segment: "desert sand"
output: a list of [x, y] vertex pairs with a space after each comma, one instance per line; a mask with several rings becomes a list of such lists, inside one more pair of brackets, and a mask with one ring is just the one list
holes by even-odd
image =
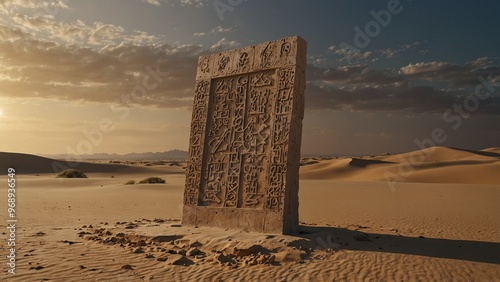
[[[101, 162], [80, 164], [77, 168], [87, 174], [88, 179], [57, 179], [51, 166], [53, 160], [28, 155], [0, 153], [0, 183], [7, 188], [7, 167], [17, 169], [16, 275], [7, 273], [8, 236], [6, 207], [7, 195], [3, 193], [1, 217], [2, 232], [2, 281], [499, 281], [500, 272], [500, 148], [471, 151], [439, 147], [404, 154], [346, 158], [309, 158], [302, 161], [299, 191], [301, 232], [295, 235], [260, 234], [231, 230], [182, 226], [180, 222], [184, 184], [184, 165], [171, 165], [167, 162], [138, 162], [123, 164]], [[130, 180], [137, 181], [152, 176], [163, 177], [167, 184], [145, 184], [123, 185]]]

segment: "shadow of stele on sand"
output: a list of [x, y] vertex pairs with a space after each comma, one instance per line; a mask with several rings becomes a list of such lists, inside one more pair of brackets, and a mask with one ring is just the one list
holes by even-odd
[[[312, 226], [300, 225], [300, 234], [294, 235], [302, 239], [295, 241], [298, 245], [309, 244], [315, 245], [320, 248], [327, 248], [329, 244], [335, 244], [339, 250], [353, 250], [402, 254], [424, 256], [438, 258], [453, 259], [496, 264], [500, 264], [500, 243], [479, 241], [449, 239], [416, 237], [411, 237], [399, 235], [370, 233], [347, 229], [324, 226]], [[365, 241], [358, 238], [367, 238]], [[326, 247], [324, 242], [327, 237]]]

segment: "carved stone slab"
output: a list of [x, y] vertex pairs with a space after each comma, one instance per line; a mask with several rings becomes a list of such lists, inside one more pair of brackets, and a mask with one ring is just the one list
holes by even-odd
[[186, 176], [182, 224], [187, 225], [209, 226], [270, 233], [296, 233], [298, 225], [298, 185], [305, 83], [306, 43], [302, 38], [296, 36], [243, 48], [199, 57], [197, 70], [188, 162]]

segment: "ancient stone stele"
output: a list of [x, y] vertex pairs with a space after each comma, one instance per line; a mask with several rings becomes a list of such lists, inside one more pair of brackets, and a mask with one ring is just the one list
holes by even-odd
[[296, 233], [298, 226], [298, 196], [300, 153], [304, 102], [306, 55], [306, 42], [297, 36], [252, 46], [199, 57], [197, 70], [188, 162], [187, 167], [182, 221], [183, 225], [206, 226], [270, 233]]

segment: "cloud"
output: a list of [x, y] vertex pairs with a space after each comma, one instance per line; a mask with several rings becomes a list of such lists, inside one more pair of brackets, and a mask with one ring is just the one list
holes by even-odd
[[31, 36], [31, 34], [26, 33], [21, 30], [17, 28], [11, 28], [6, 26], [0, 25], [0, 39], [6, 41], [10, 41], [10, 42], [27, 37], [27, 36]]
[[478, 76], [488, 77], [490, 75], [494, 75], [497, 79], [500, 75], [500, 65], [494, 65], [495, 58], [482, 57], [463, 65], [454, 64], [447, 62], [437, 62], [437, 61], [412, 64], [400, 68], [399, 72], [407, 77], [432, 82], [445, 82], [450, 84], [451, 86], [458, 87], [472, 86], [478, 84]]
[[212, 33], [223, 33], [230, 32], [232, 29], [232, 27], [226, 28], [223, 27], [219, 25], [220, 26], [218, 26], [213, 29], [212, 28]]
[[394, 75], [388, 70], [371, 70], [365, 65], [359, 65], [347, 66], [336, 68], [320, 68], [309, 64], [307, 67], [307, 72], [308, 80], [315, 82], [319, 82], [324, 85], [335, 85], [343, 87], [356, 87], [364, 85], [378, 85], [378, 86], [390, 84], [399, 84], [404, 83], [404, 79], [400, 76]]
[[175, 1], [170, 1], [173, 2], [180, 2], [180, 4], [184, 6], [188, 6], [201, 7], [206, 5], [208, 1], [204, 0], [177, 0]]
[[[457, 103], [461, 103], [465, 97], [473, 93], [474, 86], [481, 84], [476, 75], [472, 76], [476, 80], [470, 82], [469, 88], [460, 88], [453, 87], [454, 80], [449, 81], [446, 75], [441, 75], [440, 85], [420, 85], [414, 79], [415, 75], [427, 74], [429, 68], [441, 70], [446, 73], [449, 64], [429, 64], [421, 63], [416, 66], [409, 67], [397, 73], [387, 70], [373, 70], [364, 65], [359, 65], [336, 68], [322, 68], [311, 65], [307, 66], [306, 108], [312, 110], [345, 110], [365, 112], [433, 113], [440, 114], [452, 107]], [[482, 101], [477, 113], [496, 115], [500, 115], [500, 97], [496, 95]], [[485, 59], [474, 62], [484, 64]], [[465, 67], [472, 65], [468, 63]]]
[[206, 0], [162, 0], [164, 1], [158, 0], [143, 0], [143, 2], [145, 2], [149, 4], [157, 6], [161, 6], [162, 2], [168, 5], [173, 6], [192, 6], [198, 8], [208, 5]]
[[151, 35], [146, 32], [140, 31], [127, 32], [123, 27], [115, 25], [98, 22], [89, 25], [82, 21], [78, 20], [73, 23], [65, 23], [55, 20], [54, 16], [46, 15], [30, 16], [26, 15], [16, 14], [12, 19], [11, 25], [16, 24], [15, 28], [31, 34], [40, 38], [44, 38], [66, 42], [83, 44], [102, 45], [125, 42], [131, 42], [137, 44], [149, 44], [157, 41], [157, 36]]
[[367, 51], [355, 50], [348, 47], [340, 47], [332, 44], [327, 50], [337, 56], [336, 62], [346, 62], [348, 57], [352, 63], [361, 63], [374, 62], [379, 60], [383, 58], [388, 59], [395, 57], [397, 54], [409, 51], [418, 51], [419, 41], [416, 42], [404, 44], [396, 48], [391, 48], [371, 50]]
[[142, 0], [145, 2], [149, 4], [157, 6], [161, 6], [160, 1], [158, 0]]
[[7, 14], [14, 14], [17, 10], [22, 9], [28, 9], [37, 10], [34, 14], [41, 15], [50, 15], [54, 16], [58, 13], [60, 9], [67, 9], [69, 8], [67, 4], [70, 0], [2, 0], [0, 3], [0, 13]]
[[216, 43], [210, 47], [210, 50], [215, 51], [213, 52], [229, 49], [233, 49], [239, 46], [239, 43], [235, 41], [231, 41], [225, 38], [222, 38]]
[[205, 36], [211, 34], [215, 34], [226, 33], [232, 31], [233, 31], [234, 27], [223, 27], [219, 25], [211, 30], [212, 31], [204, 32], [198, 32], [193, 34], [193, 36], [198, 37]]
[[[119, 44], [109, 44], [98, 48], [71, 44], [65, 44], [47, 40], [40, 40], [31, 34], [23, 33], [19, 29], [0, 26], [0, 34], [4, 36], [17, 35], [15, 47], [10, 41], [0, 40], [0, 47], [0, 93], [1, 97], [22, 98], [40, 98], [103, 103], [133, 104], [166, 108], [173, 107], [189, 107], [192, 97], [197, 60], [198, 56], [207, 50], [197, 45], [171, 45], [166, 43], [145, 45], [138, 45], [131, 42], [123, 42]], [[116, 31], [104, 29], [96, 29], [96, 36], [104, 36], [108, 38]]]
[[442, 113], [444, 109], [451, 107], [455, 102], [455, 93], [450, 93], [425, 86], [410, 87], [406, 86], [367, 87], [352, 89], [344, 89], [337, 87], [323, 87], [312, 84], [307, 85], [306, 108], [313, 110], [317, 109], [324, 110], [345, 110], [361, 112], [412, 113]]

